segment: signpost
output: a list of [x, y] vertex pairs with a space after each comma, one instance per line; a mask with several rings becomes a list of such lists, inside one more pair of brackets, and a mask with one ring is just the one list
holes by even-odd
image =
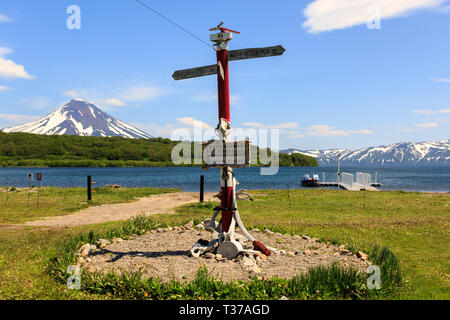
[[[233, 38], [233, 34], [240, 34], [240, 32], [224, 28], [222, 23], [215, 28], [210, 29], [210, 31], [221, 31], [210, 35], [210, 40], [215, 43], [217, 59], [217, 65], [203, 67], [176, 71], [173, 75], [174, 80], [180, 80], [217, 74], [218, 92], [219, 124], [217, 128], [219, 137], [224, 146], [225, 154], [228, 149], [231, 126], [230, 101], [229, 78], [229, 61], [278, 56], [282, 55], [286, 50], [281, 46], [277, 46], [262, 48], [251, 48], [238, 50], [228, 51], [228, 44]], [[249, 240], [252, 241], [255, 249], [267, 255], [270, 255], [270, 250], [260, 242], [255, 240], [246, 230], [240, 218], [237, 206], [237, 196], [236, 189], [237, 181], [233, 173], [234, 162], [232, 165], [227, 158], [223, 163], [216, 166], [220, 168], [221, 193], [220, 194], [221, 203], [220, 207], [216, 208], [209, 227], [216, 229], [219, 233], [219, 246], [218, 253], [222, 253], [223, 257], [231, 259], [237, 256], [241, 252], [245, 251], [242, 247], [239, 242], [235, 241], [234, 234], [234, 229], [236, 224]], [[214, 220], [220, 211], [222, 213], [220, 229], [216, 228]], [[250, 165], [249, 156], [244, 156], [243, 165], [246, 166]], [[248, 150], [249, 142], [243, 147]], [[196, 254], [201, 251], [197, 248]], [[249, 155], [248, 151], [243, 154]], [[236, 160], [233, 153], [233, 160]]]
[[251, 48], [247, 49], [233, 50], [228, 52], [228, 61], [232, 61], [239, 60], [259, 58], [278, 56], [282, 55], [286, 50], [280, 45], [278, 46], [258, 48]]
[[209, 65], [211, 66], [207, 66], [195, 68], [176, 71], [173, 75], [174, 80], [181, 80], [193, 78], [197, 77], [201, 77], [205, 76], [214, 75], [218, 73], [218, 65]]

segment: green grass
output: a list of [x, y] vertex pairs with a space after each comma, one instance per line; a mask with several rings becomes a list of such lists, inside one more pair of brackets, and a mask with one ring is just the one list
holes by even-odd
[[[399, 259], [407, 288], [396, 297], [400, 299], [450, 299], [450, 250], [449, 224], [450, 220], [450, 194], [413, 193], [405, 192], [367, 192], [365, 196], [363, 192], [353, 192], [326, 190], [291, 190], [289, 198], [286, 190], [255, 192], [256, 202], [239, 202], [241, 218], [248, 227], [258, 227], [261, 231], [268, 227], [273, 230], [293, 234], [306, 234], [327, 242], [346, 245], [351, 248], [360, 248], [364, 251], [370, 251], [375, 245], [389, 247]], [[179, 215], [165, 218], [164, 221], [174, 222], [181, 221], [195, 217], [200, 220], [210, 215], [210, 210], [201, 208], [196, 205], [188, 205], [178, 210]]]
[[[275, 282], [278, 289], [267, 283], [256, 282], [250, 285], [236, 284], [246, 289], [232, 291], [232, 285], [218, 283], [213, 279], [204, 280], [206, 288], [197, 298], [225, 298], [220, 292], [228, 292], [226, 297], [243, 298], [276, 298], [279, 294], [311, 299], [326, 298], [335, 299], [363, 298], [388, 299], [450, 299], [449, 267], [450, 255], [448, 248], [450, 239], [448, 232], [450, 199], [448, 194], [427, 194], [396, 192], [367, 193], [364, 206], [364, 193], [326, 190], [291, 190], [289, 198], [286, 191], [255, 191], [256, 202], [239, 202], [240, 213], [244, 222], [248, 227], [269, 228], [276, 231], [294, 234], [305, 234], [330, 243], [345, 244], [354, 251], [359, 249], [370, 254], [370, 259], [382, 269], [382, 284], [386, 286], [383, 293], [373, 296], [359, 286], [361, 280], [354, 282], [350, 293], [339, 293], [328, 288], [319, 289], [319, 294], [314, 296], [314, 291], [303, 290], [307, 280], [296, 286], [302, 292], [289, 294], [290, 287], [287, 282]], [[108, 286], [102, 289], [94, 282], [85, 282], [91, 286], [82, 291], [69, 291], [62, 282], [64, 277], [58, 279], [57, 272], [65, 272], [64, 268], [73, 258], [70, 253], [84, 241], [102, 236], [111, 237], [137, 234], [145, 229], [168, 225], [181, 225], [191, 220], [197, 222], [210, 217], [215, 203], [189, 205], [179, 208], [177, 214], [153, 216], [151, 220], [122, 223], [117, 222], [69, 229], [38, 229], [0, 230], [0, 299], [130, 299], [153, 298], [153, 292], [166, 299], [175, 299], [193, 297], [193, 293], [180, 284], [173, 284], [173, 287], [160, 285], [161, 290], [151, 291], [152, 286], [157, 286], [155, 282], [141, 284], [138, 275], [128, 275], [133, 283], [139, 280], [136, 286], [124, 286], [125, 281], [115, 276], [103, 279]], [[309, 278], [315, 289], [330, 282], [338, 272], [327, 270]], [[46, 269], [51, 257], [59, 257], [61, 263], [59, 268]], [[66, 256], [59, 250], [66, 244]], [[143, 288], [136, 291], [129, 291], [125, 288]], [[217, 292], [215, 286], [221, 288]]]
[[[87, 294], [103, 295], [105, 297], [121, 299], [234, 299], [244, 300], [263, 299], [279, 299], [284, 296], [290, 299], [362, 299], [386, 297], [397, 291], [401, 284], [401, 278], [398, 262], [390, 249], [374, 247], [369, 257], [381, 267], [383, 282], [381, 291], [371, 291], [366, 288], [367, 275], [360, 273], [353, 269], [346, 269], [336, 265], [329, 267], [318, 267], [310, 269], [308, 273], [299, 275], [290, 279], [282, 279], [276, 278], [265, 280], [254, 279], [248, 282], [239, 281], [229, 282], [220, 281], [208, 275], [208, 271], [204, 268], [200, 268], [195, 279], [188, 283], [181, 283], [177, 281], [162, 283], [159, 279], [151, 278], [144, 280], [141, 273], [125, 273], [121, 275], [97, 273], [92, 274], [84, 270], [82, 277], [81, 290]], [[70, 275], [66, 271], [68, 266], [76, 264], [77, 257], [75, 252], [85, 243], [93, 243], [100, 238], [109, 239], [144, 234], [147, 230], [167, 226], [156, 222], [153, 218], [141, 216], [99, 233], [94, 231], [77, 234], [58, 244], [48, 265], [47, 272], [64, 285]]]
[[91, 206], [96, 206], [106, 204], [129, 202], [137, 200], [139, 198], [155, 194], [175, 192], [180, 190], [173, 188], [168, 189], [160, 188], [122, 188], [118, 189], [104, 188], [99, 188], [93, 189], [93, 201], [87, 202], [87, 192], [85, 188], [57, 188], [49, 187], [39, 189], [39, 207], [38, 204], [38, 189], [33, 189], [29, 193], [27, 189], [16, 189], [15, 191], [0, 189], [0, 224], [16, 224], [34, 220], [44, 217], [56, 216], [69, 214]]

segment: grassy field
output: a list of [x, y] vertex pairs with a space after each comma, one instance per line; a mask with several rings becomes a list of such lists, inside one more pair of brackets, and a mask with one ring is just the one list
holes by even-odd
[[[298, 190], [288, 191], [255, 191], [256, 202], [239, 202], [240, 212], [246, 225], [261, 228], [268, 227], [275, 231], [307, 235], [317, 237], [324, 241], [347, 245], [351, 248], [356, 248], [368, 251], [376, 245], [388, 246], [399, 259], [403, 277], [403, 286], [401, 290], [384, 298], [395, 299], [450, 299], [449, 261], [450, 255], [448, 248], [450, 243], [448, 231], [450, 207], [450, 194], [427, 194], [396, 192], [386, 192], [372, 193], [323, 190]], [[61, 242], [92, 230], [99, 234], [113, 230], [123, 230], [123, 223], [116, 222], [93, 226], [79, 227], [71, 229], [32, 229], [0, 230], [0, 299], [96, 299], [113, 298], [98, 291], [69, 291], [63, 284], [55, 282], [45, 269], [48, 264], [48, 259], [56, 254]], [[206, 203], [202, 205], [196, 204], [179, 208], [177, 215], [160, 215], [152, 217], [152, 225], [180, 225], [192, 220], [198, 221], [211, 215], [213, 204]], [[117, 202], [130, 200], [116, 195], [107, 200]]]
[[36, 220], [42, 217], [46, 217], [69, 214], [86, 208], [90, 206], [97, 206], [103, 204], [108, 204], [130, 202], [149, 195], [179, 191], [178, 189], [142, 188], [123, 188], [119, 189], [105, 188], [95, 188], [93, 191], [93, 201], [87, 202], [87, 192], [85, 188], [72, 188], [68, 189], [48, 187], [39, 189], [35, 188], [30, 190], [26, 189], [6, 189], [0, 190], [0, 224], [13, 224]]

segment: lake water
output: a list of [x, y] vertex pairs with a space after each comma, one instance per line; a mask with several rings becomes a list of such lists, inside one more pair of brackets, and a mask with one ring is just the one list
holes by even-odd
[[[27, 186], [27, 173], [43, 173], [43, 180], [42, 185], [47, 186], [67, 187], [86, 186], [86, 177], [91, 174], [96, 187], [104, 186], [110, 184], [118, 184], [125, 187], [175, 187], [185, 191], [198, 191], [200, 175], [205, 175], [206, 191], [211, 193], [219, 190], [219, 169], [210, 169], [204, 172], [199, 168], [0, 168], [0, 187], [6, 184], [10, 186], [23, 187]], [[371, 173], [374, 183], [376, 171], [378, 175], [378, 182], [382, 184], [381, 190], [427, 191], [444, 192], [450, 191], [450, 166], [430, 167], [375, 167], [370, 167], [343, 167], [341, 171], [355, 174], [361, 172]], [[305, 174], [318, 174], [321, 180], [325, 172], [326, 181], [336, 181], [336, 167], [319, 167], [317, 168], [280, 168], [279, 174], [272, 176], [260, 176], [260, 168], [235, 169], [236, 176], [240, 184], [240, 188], [251, 190], [266, 189], [273, 189], [302, 188], [299, 183]]]

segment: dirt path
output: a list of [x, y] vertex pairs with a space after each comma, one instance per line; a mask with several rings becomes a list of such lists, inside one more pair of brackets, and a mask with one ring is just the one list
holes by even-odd
[[[27, 222], [21, 225], [5, 226], [4, 227], [14, 228], [26, 226], [47, 227], [69, 227], [94, 224], [115, 221], [126, 220], [134, 217], [139, 214], [150, 215], [164, 213], [173, 213], [175, 208], [186, 204], [198, 202], [199, 198], [199, 193], [191, 193], [182, 192], [175, 193], [156, 195], [144, 198], [132, 203], [108, 204], [94, 207], [90, 207], [79, 212], [67, 215], [61, 216], [50, 217], [35, 221]], [[205, 195], [205, 201], [214, 201], [213, 193]]]

